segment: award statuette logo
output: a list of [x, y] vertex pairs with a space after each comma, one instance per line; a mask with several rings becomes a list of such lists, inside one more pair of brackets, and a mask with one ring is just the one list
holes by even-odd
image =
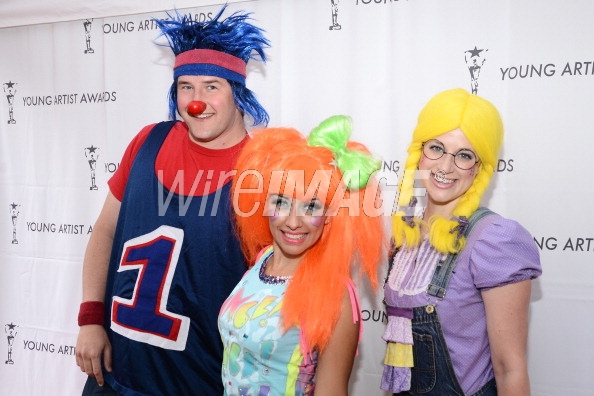
[[478, 49], [475, 45], [474, 49], [469, 50], [465, 51], [465, 61], [469, 71], [471, 80], [471, 93], [476, 95], [478, 92], [478, 81], [481, 69], [486, 59], [483, 54], [480, 53], [489, 51], [484, 49]]
[[10, 81], [8, 83], [4, 83], [3, 86], [4, 91], [8, 102], [9, 116], [8, 124], [16, 124], [16, 120], [14, 119], [14, 115], [13, 111], [14, 111], [13, 105], [14, 107], [16, 88], [13, 86], [17, 84]]
[[12, 351], [17, 332], [15, 328], [19, 327], [11, 322], [10, 324], [6, 324], [5, 327], [5, 332], [7, 336], [8, 350], [8, 354], [7, 359], [4, 364], [14, 364], [14, 361], [12, 359]]
[[21, 205], [19, 205], [13, 202], [10, 206], [10, 211], [12, 223], [13, 232], [12, 233], [12, 244], [18, 244], [18, 241], [16, 235], [17, 229], [16, 229], [18, 214], [19, 216], [19, 212], [18, 207]]
[[83, 23], [83, 25], [85, 32], [86, 49], [84, 51], [85, 54], [90, 54], [94, 53], [94, 51], [91, 47], [91, 35], [92, 23], [92, 19], [86, 19]]
[[331, 5], [332, 19], [332, 24], [333, 25], [329, 26], [329, 30], [341, 30], [341, 26], [338, 22], [338, 6], [339, 0], [332, 0], [330, 1]]
[[96, 183], [96, 169], [98, 154], [96, 151], [100, 148], [92, 146], [84, 148], [85, 156], [88, 160], [89, 165], [90, 169], [91, 179], [91, 183], [90, 190], [98, 190]]

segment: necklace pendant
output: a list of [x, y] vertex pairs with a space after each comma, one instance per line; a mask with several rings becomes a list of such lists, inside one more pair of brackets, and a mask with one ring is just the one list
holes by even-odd
[[429, 305], [426, 305], [425, 310], [427, 314], [431, 314], [434, 313], [435, 309], [435, 305], [431, 304], [427, 304]]

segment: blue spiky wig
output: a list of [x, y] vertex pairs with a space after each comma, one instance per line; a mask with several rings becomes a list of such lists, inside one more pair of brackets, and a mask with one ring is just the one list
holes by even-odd
[[165, 36], [176, 58], [174, 69], [174, 80], [169, 92], [169, 117], [175, 120], [177, 111], [177, 79], [183, 75], [206, 75], [219, 77], [227, 79], [231, 86], [237, 108], [244, 114], [249, 114], [253, 119], [253, 125], [268, 125], [269, 115], [256, 98], [253, 92], [246, 87], [246, 66], [250, 59], [266, 61], [264, 49], [270, 46], [268, 41], [263, 34], [263, 30], [247, 22], [250, 18], [251, 13], [236, 12], [223, 20], [219, 19], [228, 5], [224, 5], [214, 18], [210, 21], [200, 22], [193, 20], [190, 15], [182, 15], [176, 10], [174, 15], [168, 13], [168, 19], [154, 19], [161, 31], [160, 36]]

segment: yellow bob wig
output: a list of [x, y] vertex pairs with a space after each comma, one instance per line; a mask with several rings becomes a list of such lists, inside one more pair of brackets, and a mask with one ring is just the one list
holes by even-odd
[[399, 187], [398, 209], [392, 218], [394, 242], [396, 246], [414, 247], [419, 245], [421, 239], [419, 226], [421, 219], [415, 218], [412, 223], [403, 221], [403, 217], [406, 213], [402, 208], [409, 205], [413, 196], [415, 173], [422, 155], [422, 143], [459, 128], [471, 144], [479, 159], [479, 170], [472, 185], [462, 196], [453, 212], [453, 219], [446, 219], [440, 216], [428, 219], [430, 228], [429, 235], [431, 245], [443, 253], [456, 253], [463, 249], [465, 242], [464, 238], [459, 232], [459, 218], [469, 218], [480, 205], [480, 200], [488, 186], [497, 164], [499, 151], [503, 140], [503, 125], [499, 112], [492, 103], [461, 88], [456, 88], [439, 93], [428, 102], [419, 114], [417, 125], [413, 133], [412, 142], [409, 147], [403, 180]]

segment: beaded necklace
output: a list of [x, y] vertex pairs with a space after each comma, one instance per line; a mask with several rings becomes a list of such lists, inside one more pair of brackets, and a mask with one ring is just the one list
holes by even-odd
[[273, 255], [274, 254], [270, 254], [264, 261], [261, 266], [259, 273], [260, 280], [267, 284], [284, 284], [293, 277], [291, 276], [277, 276], [269, 275], [265, 274], [265, 270], [268, 262]]

